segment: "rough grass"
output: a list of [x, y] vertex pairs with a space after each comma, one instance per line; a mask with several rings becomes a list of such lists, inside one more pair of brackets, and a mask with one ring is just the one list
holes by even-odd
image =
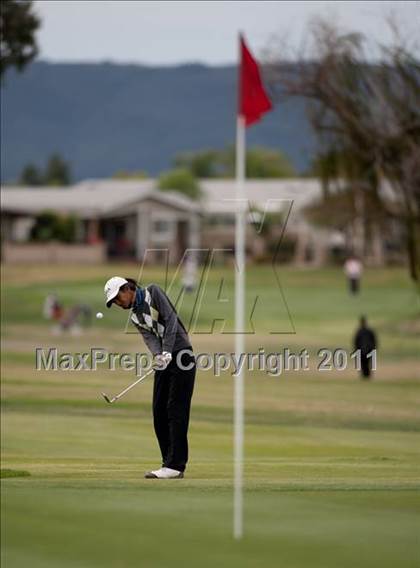
[[0, 469], [0, 478], [10, 478], [23, 477], [27, 477], [31, 475], [28, 471], [24, 470]]

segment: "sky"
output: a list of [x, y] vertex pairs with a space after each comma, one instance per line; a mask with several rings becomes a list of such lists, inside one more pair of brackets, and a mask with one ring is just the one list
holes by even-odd
[[237, 57], [237, 33], [243, 31], [253, 51], [259, 54], [277, 38], [288, 43], [294, 49], [298, 49], [305, 37], [308, 23], [313, 17], [330, 17], [345, 30], [363, 32], [374, 42], [389, 43], [391, 35], [385, 19], [391, 13], [395, 15], [405, 35], [412, 37], [419, 35], [420, 23], [420, 1], [345, 1], [341, 2], [315, 1], [170, 1], [166, 2], [83, 0], [70, 1], [62, 0], [44, 0], [34, 2], [35, 10], [42, 20], [42, 26], [37, 35], [40, 52], [39, 59], [66, 62], [94, 62], [109, 61], [123, 63], [139, 63], [149, 65], [169, 65], [194, 62], [216, 65], [235, 63]]

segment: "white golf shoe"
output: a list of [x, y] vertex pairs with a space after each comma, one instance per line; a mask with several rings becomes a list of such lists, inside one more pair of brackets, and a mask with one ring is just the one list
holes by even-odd
[[178, 478], [184, 478], [184, 473], [180, 471], [165, 467], [160, 468], [160, 469], [148, 472], [145, 474], [145, 478], [171, 479]]

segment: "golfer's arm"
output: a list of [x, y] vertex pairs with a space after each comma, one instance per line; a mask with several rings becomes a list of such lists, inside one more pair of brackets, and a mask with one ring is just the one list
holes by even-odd
[[162, 351], [160, 340], [151, 332], [142, 327], [137, 325], [133, 321], [133, 323], [138, 330], [142, 336], [143, 340], [150, 352], [154, 355], [160, 354]]
[[160, 313], [165, 324], [165, 331], [162, 343], [162, 351], [172, 353], [177, 333], [178, 321], [176, 312], [168, 301], [164, 292], [157, 286], [153, 286], [151, 293], [153, 299], [159, 312]]

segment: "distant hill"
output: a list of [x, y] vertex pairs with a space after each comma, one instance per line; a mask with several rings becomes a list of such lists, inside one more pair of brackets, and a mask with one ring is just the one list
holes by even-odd
[[[23, 166], [30, 161], [43, 167], [49, 154], [57, 151], [70, 162], [74, 180], [90, 177], [109, 177], [118, 170], [145, 170], [153, 176], [170, 167], [174, 156], [179, 152], [203, 149], [212, 147], [219, 148], [235, 142], [236, 68], [232, 66], [212, 67], [196, 64], [167, 67], [153, 67], [104, 63], [100, 64], [61, 64], [37, 62], [29, 66], [23, 74], [8, 71], [2, 91], [1, 156], [3, 181], [12, 181], [18, 177]], [[261, 122], [248, 130], [248, 145], [260, 144], [283, 150], [300, 172], [307, 167], [314, 147], [314, 140], [305, 114], [303, 101], [295, 99], [278, 107]]]

